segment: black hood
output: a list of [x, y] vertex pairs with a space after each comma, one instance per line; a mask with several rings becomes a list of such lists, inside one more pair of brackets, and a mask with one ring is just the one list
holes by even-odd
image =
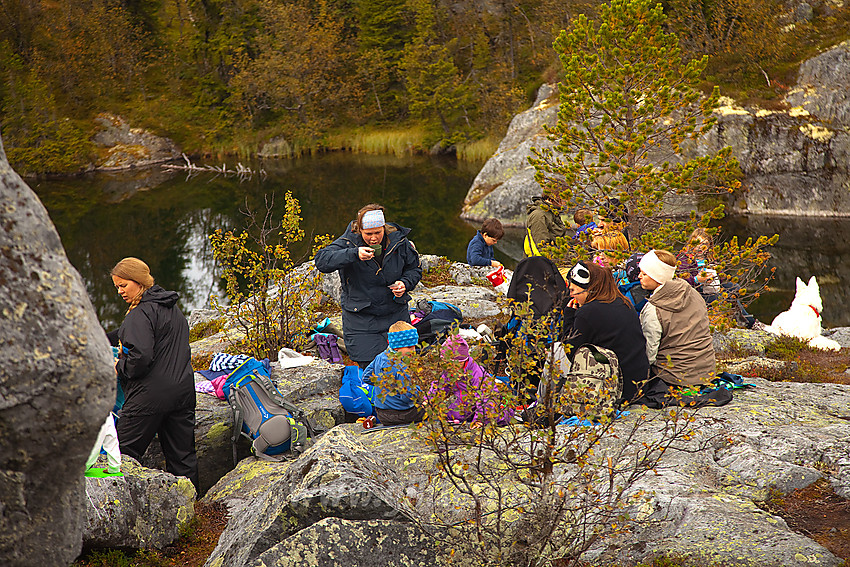
[[169, 291], [164, 289], [158, 285], [154, 285], [145, 292], [140, 302], [153, 302], [171, 308], [177, 303], [179, 296], [176, 291]]

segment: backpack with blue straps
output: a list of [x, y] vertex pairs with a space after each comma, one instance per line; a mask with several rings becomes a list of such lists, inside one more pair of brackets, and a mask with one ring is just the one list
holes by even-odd
[[278, 461], [283, 460], [292, 455], [298, 455], [306, 449], [317, 434], [316, 428], [302, 410], [286, 400], [271, 380], [269, 371], [262, 363], [254, 358], [249, 358], [230, 374], [223, 385], [223, 391], [231, 407], [233, 414], [233, 427], [231, 439], [233, 447], [234, 466], [237, 462], [237, 442], [240, 436], [244, 436], [251, 442], [253, 454], [260, 459]]

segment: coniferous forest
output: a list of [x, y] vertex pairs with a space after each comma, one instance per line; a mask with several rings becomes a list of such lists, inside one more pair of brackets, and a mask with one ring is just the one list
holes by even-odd
[[[90, 139], [96, 128], [93, 118], [103, 111], [119, 115], [132, 124], [172, 138], [185, 152], [196, 155], [254, 155], [268, 140], [283, 140], [289, 154], [332, 149], [387, 151], [388, 139], [401, 139], [410, 151], [453, 147], [460, 157], [483, 158], [493, 152], [513, 115], [528, 105], [540, 83], [557, 81], [560, 67], [551, 43], [579, 12], [594, 16], [599, 0], [77, 0], [0, 0], [0, 132], [11, 163], [23, 174], [78, 172], [94, 161], [96, 149]], [[850, 7], [830, 2], [805, 4], [811, 12], [778, 0], [664, 0], [668, 21], [688, 57], [710, 55], [704, 88], [720, 85], [722, 94], [764, 106], [775, 105], [793, 82], [798, 63], [822, 49], [850, 36]]]

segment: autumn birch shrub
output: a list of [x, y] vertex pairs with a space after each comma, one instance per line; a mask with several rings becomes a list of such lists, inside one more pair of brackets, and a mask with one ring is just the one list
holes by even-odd
[[[616, 0], [600, 6], [596, 23], [581, 15], [572, 20], [571, 29], [561, 32], [554, 44], [565, 73], [559, 88], [560, 103], [557, 125], [546, 129], [553, 148], [535, 148], [529, 161], [536, 169], [535, 177], [547, 193], [560, 195], [568, 210], [580, 207], [594, 209], [606, 222], [621, 222], [629, 231], [631, 250], [647, 251], [659, 247], [677, 253], [685, 244], [692, 231], [724, 216], [723, 204], [683, 214], [672, 212], [683, 202], [714, 202], [740, 188], [738, 164], [729, 147], [699, 157], [685, 158], [684, 151], [714, 126], [719, 102], [719, 89], [705, 97], [696, 89], [708, 60], [707, 56], [684, 62], [676, 35], [666, 32], [666, 18], [660, 4], [654, 5], [651, 0]], [[767, 247], [774, 244], [779, 236], [752, 238], [741, 244], [736, 239], [715, 250], [720, 278], [743, 286], [742, 296], [760, 291], [767, 283], [758, 279], [769, 257]], [[547, 252], [566, 265], [591, 255], [587, 241], [576, 245], [568, 238], [560, 240]], [[616, 260], [627, 258], [631, 251], [612, 251]], [[613, 210], [605, 207], [613, 197], [623, 205]]]
[[308, 339], [307, 332], [312, 326], [313, 313], [318, 301], [319, 275], [314, 271], [297, 269], [290, 250], [291, 245], [302, 240], [305, 234], [300, 227], [300, 205], [290, 192], [286, 192], [284, 212], [281, 221], [273, 222], [272, 213], [274, 200], [267, 197], [264, 215], [249, 209], [243, 212], [248, 220], [243, 231], [224, 231], [220, 229], [210, 235], [214, 256], [220, 267], [226, 285], [227, 305], [213, 298], [213, 307], [234, 323], [244, 336], [246, 348], [253, 357], [260, 359], [267, 357], [274, 362], [281, 347], [297, 349], [304, 347]]
[[[602, 538], [626, 533], [637, 524], [645, 527], [650, 521], [649, 494], [639, 489], [639, 480], [662, 465], [665, 452], [685, 447], [691, 440], [692, 412], [680, 408], [614, 420], [609, 416], [591, 416], [598, 401], [587, 391], [556, 391], [551, 386], [538, 402], [549, 422], [543, 427], [517, 421], [520, 408], [528, 403], [527, 391], [533, 387], [528, 378], [519, 378], [513, 388], [485, 381], [479, 386], [472, 385], [460, 364], [440, 355], [440, 348], [431, 348], [407, 364], [419, 392], [419, 404], [428, 413], [418, 432], [436, 455], [437, 465], [414, 503], [425, 518], [420, 525], [435, 537], [454, 565], [499, 566], [577, 566], [583, 553]], [[536, 360], [547, 355], [550, 320], [522, 317], [526, 335], [513, 341], [507, 357], [514, 379], [537, 372]], [[459, 409], [453, 384], [466, 384], [464, 412], [475, 412], [476, 420], [459, 424], [449, 419], [449, 411]], [[578, 421], [594, 417], [597, 424], [589, 427], [558, 425], [559, 415], [568, 408], [575, 408]], [[473, 356], [478, 359], [493, 357], [492, 346], [474, 347]], [[549, 369], [542, 377], [552, 385], [561, 377], [556, 369]], [[388, 393], [400, 390], [400, 384], [381, 384]]]

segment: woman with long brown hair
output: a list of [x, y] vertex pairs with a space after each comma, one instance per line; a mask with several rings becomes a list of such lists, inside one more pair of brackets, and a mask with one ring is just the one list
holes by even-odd
[[591, 344], [612, 350], [617, 356], [623, 376], [623, 399], [627, 401], [633, 399], [640, 385], [648, 379], [649, 365], [646, 353], [646, 344], [638, 315], [630, 302], [618, 289], [610, 269], [592, 263], [578, 262], [567, 274], [570, 299], [564, 311], [561, 341], [571, 345], [572, 351], [585, 344]]
[[198, 490], [198, 470], [194, 439], [195, 411], [196, 400], [189, 342], [189, 330], [186, 318], [177, 306], [178, 294], [156, 285], [147, 264], [136, 258], [128, 257], [120, 261], [111, 271], [111, 277], [118, 293], [130, 306], [118, 332], [120, 350], [116, 368], [126, 398], [116, 425], [121, 453], [140, 461], [153, 438], [157, 434], [165, 457], [167, 471], [175, 475], [188, 477]]

